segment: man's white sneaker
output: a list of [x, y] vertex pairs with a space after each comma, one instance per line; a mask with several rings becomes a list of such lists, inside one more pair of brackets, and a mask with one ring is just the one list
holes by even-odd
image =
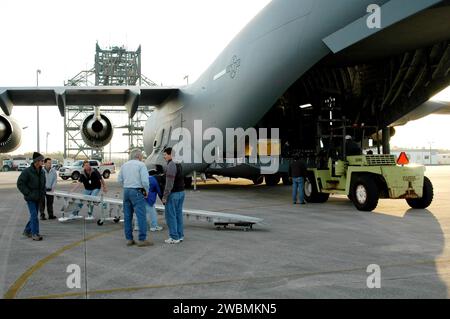
[[162, 231], [163, 229], [163, 227], [159, 226], [155, 226], [157, 227], [151, 227], [150, 230], [151, 232]]
[[166, 240], [165, 239], [165, 243], [170, 244], [177, 244], [181, 242], [179, 240], [175, 240], [171, 238], [170, 238]]
[[182, 237], [178, 240], [181, 242], [185, 241], [184, 240], [184, 237]]

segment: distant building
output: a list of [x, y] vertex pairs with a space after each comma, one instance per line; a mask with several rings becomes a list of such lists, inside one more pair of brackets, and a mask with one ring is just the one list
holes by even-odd
[[446, 153], [448, 154], [438, 154], [437, 157], [437, 164], [440, 165], [450, 165], [450, 153]]
[[[433, 149], [395, 149], [390, 152], [394, 155], [399, 156], [401, 152], [405, 152], [410, 162], [425, 165], [439, 165], [444, 164], [439, 162], [440, 160], [440, 155], [439, 150]], [[450, 156], [449, 159], [450, 161]]]

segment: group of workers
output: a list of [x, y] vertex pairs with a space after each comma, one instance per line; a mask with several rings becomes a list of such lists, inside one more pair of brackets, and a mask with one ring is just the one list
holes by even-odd
[[[163, 176], [155, 176], [158, 172], [153, 170], [148, 172], [143, 160], [142, 150], [136, 149], [131, 152], [131, 159], [122, 166], [118, 178], [118, 182], [123, 188], [124, 231], [128, 246], [136, 245], [140, 247], [152, 246], [153, 242], [147, 238], [147, 230], [160, 232], [163, 228], [158, 223], [155, 205], [158, 195], [165, 206], [165, 216], [169, 231], [169, 237], [165, 242], [169, 244], [178, 244], [184, 240], [184, 231], [182, 210], [185, 196], [184, 191], [184, 180], [181, 166], [172, 161], [172, 149], [167, 147], [164, 151], [164, 157], [167, 162], [167, 167], [165, 175], [165, 185], [160, 187]], [[30, 218], [24, 230], [23, 235], [37, 241], [43, 240], [39, 230], [38, 212], [40, 212], [41, 220], [46, 220], [45, 213], [45, 207], [47, 205], [48, 219], [55, 219], [53, 212], [53, 196], [46, 193], [54, 191], [57, 183], [57, 172], [51, 165], [51, 158], [46, 158], [36, 151], [33, 155], [33, 164], [21, 173], [17, 182], [18, 189], [23, 194], [29, 210]], [[89, 162], [85, 160], [79, 181], [70, 191], [76, 191], [80, 185], [84, 186], [83, 194], [97, 196], [102, 189], [105, 194], [108, 190], [101, 175], [97, 170], [90, 167]], [[133, 214], [137, 220], [135, 224], [139, 233], [137, 242], [133, 237]], [[78, 204], [77, 208], [72, 212], [71, 217], [77, 216], [84, 204]], [[89, 205], [87, 220], [93, 220], [93, 206]]]
[[[172, 158], [172, 148], [166, 148], [164, 151], [164, 158], [167, 162], [164, 191], [161, 191], [158, 182], [154, 176], [155, 172], [151, 170], [150, 177], [145, 165], [142, 161], [143, 157], [142, 151], [138, 149], [131, 151], [131, 160], [124, 164], [119, 172], [118, 181], [120, 185], [124, 188], [123, 197], [124, 227], [125, 236], [128, 246], [137, 245], [141, 247], [153, 245], [153, 242], [147, 239], [147, 215], [151, 221], [150, 231], [157, 231], [163, 229], [157, 225], [156, 211], [154, 206], [158, 195], [165, 206], [165, 215], [166, 221], [169, 231], [169, 238], [164, 242], [168, 244], [178, 244], [184, 240], [184, 233], [183, 216], [182, 212], [185, 195], [184, 190], [184, 180], [181, 165], [176, 165]], [[137, 228], [139, 232], [137, 243], [133, 237], [133, 230], [132, 223], [133, 213], [135, 213], [137, 218]]]
[[[147, 230], [160, 232], [163, 228], [158, 223], [155, 205], [158, 196], [165, 206], [165, 216], [169, 231], [169, 237], [165, 242], [169, 244], [178, 244], [184, 240], [182, 209], [185, 197], [184, 188], [184, 179], [181, 165], [174, 162], [172, 158], [172, 147], [164, 149], [164, 158], [167, 163], [164, 187], [160, 187], [160, 183], [156, 176], [158, 172], [153, 170], [148, 172], [146, 166], [143, 162], [143, 155], [141, 149], [136, 149], [131, 152], [131, 159], [122, 166], [118, 176], [118, 182], [123, 188], [124, 231], [128, 246], [137, 245], [141, 247], [154, 245], [152, 241], [147, 238]], [[52, 160], [36, 152], [33, 155], [33, 165], [22, 172], [17, 181], [17, 187], [24, 196], [30, 213], [30, 217], [23, 234], [35, 240], [42, 240], [43, 238], [39, 233], [38, 211], [42, 220], [46, 219], [44, 211], [47, 205], [48, 219], [55, 219], [53, 211], [53, 196], [46, 193], [54, 191], [57, 183], [57, 172], [52, 166]], [[304, 158], [294, 154], [290, 169], [293, 185], [292, 194], [293, 204], [305, 205], [304, 190], [304, 183], [307, 176], [307, 166]], [[85, 160], [78, 184], [72, 188], [72, 192], [76, 191], [80, 185], [84, 185], [83, 195], [97, 196], [103, 188], [104, 193], [108, 192], [106, 184], [98, 171], [90, 167], [89, 162]], [[361, 149], [350, 137], [346, 137], [347, 155], [356, 155], [361, 153]], [[134, 214], [136, 215], [135, 230], [139, 232], [138, 241], [134, 240], [132, 223]], [[83, 205], [79, 204], [76, 209], [72, 212], [71, 217], [77, 217]], [[89, 205], [87, 220], [93, 220], [93, 206]]]

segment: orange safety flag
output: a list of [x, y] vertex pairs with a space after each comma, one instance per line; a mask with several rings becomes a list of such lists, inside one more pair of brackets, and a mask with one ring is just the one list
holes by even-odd
[[397, 160], [397, 164], [400, 165], [407, 165], [409, 164], [409, 160], [405, 152], [401, 152], [401, 154], [400, 154], [398, 159]]

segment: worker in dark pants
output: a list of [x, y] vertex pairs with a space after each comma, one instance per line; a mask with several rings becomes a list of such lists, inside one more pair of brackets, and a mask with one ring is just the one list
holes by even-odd
[[36, 241], [42, 240], [43, 238], [39, 233], [39, 224], [38, 215], [40, 202], [45, 195], [45, 175], [42, 168], [44, 161], [44, 157], [36, 151], [33, 155], [33, 164], [22, 172], [19, 177], [17, 183], [17, 187], [23, 195], [28, 207], [30, 215], [30, 218], [23, 233], [24, 236], [31, 238]]
[[[43, 170], [45, 174], [46, 180], [46, 192], [54, 192], [57, 182], [57, 174], [56, 170], [52, 166], [52, 161], [49, 157], [44, 160], [44, 166]], [[41, 220], [46, 220], [45, 213], [45, 207], [47, 206], [48, 219], [50, 220], [55, 219], [53, 208], [54, 196], [52, 195], [45, 194], [41, 201], [40, 206], [40, 216]]]
[[304, 181], [307, 175], [307, 168], [305, 162], [303, 158], [296, 154], [293, 161], [290, 166], [290, 173], [292, 178], [293, 184], [292, 194], [293, 196], [293, 204], [297, 204], [297, 193], [299, 196], [300, 204], [306, 204], [304, 200]]

